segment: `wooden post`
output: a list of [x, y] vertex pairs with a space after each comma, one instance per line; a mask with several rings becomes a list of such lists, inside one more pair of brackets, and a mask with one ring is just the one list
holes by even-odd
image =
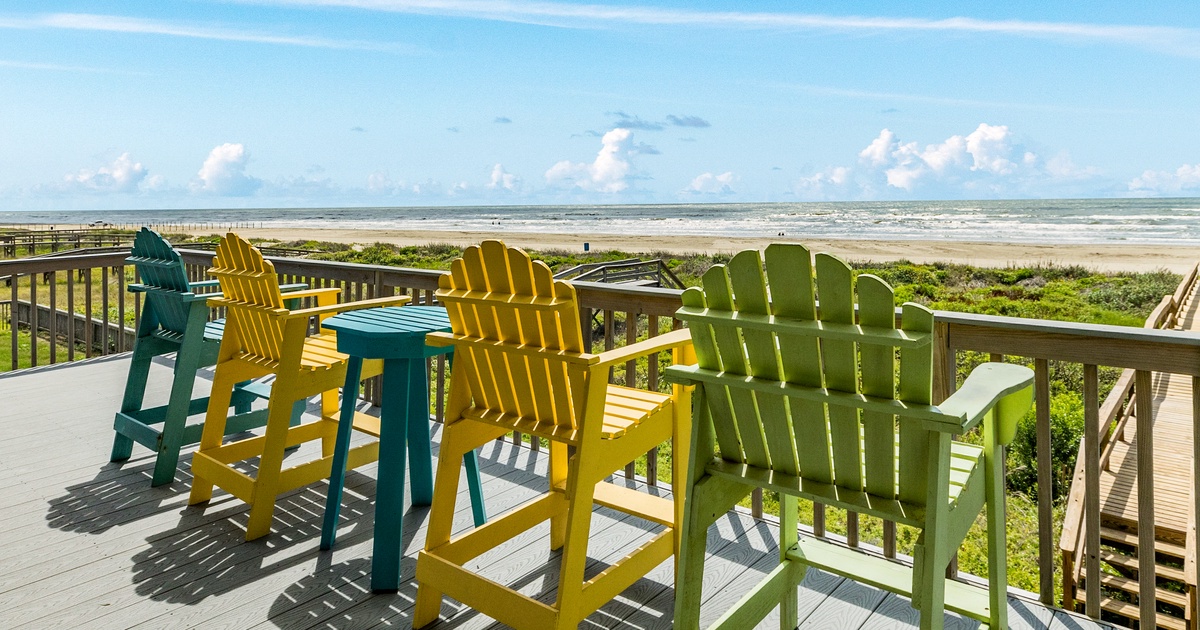
[[1096, 365], [1084, 364], [1084, 408], [1085, 490], [1084, 494], [1085, 542], [1084, 574], [1086, 578], [1086, 614], [1095, 620], [1100, 618], [1100, 500], [1100, 446], [1098, 369]]
[[1039, 523], [1045, 525], [1039, 527], [1039, 545], [1038, 549], [1039, 567], [1039, 589], [1040, 601], [1047, 606], [1052, 606], [1054, 599], [1053, 528], [1048, 525], [1053, 522], [1053, 492], [1049, 400], [1049, 374], [1048, 361], [1044, 359], [1035, 359], [1036, 430], [1038, 503]]
[[1156, 590], [1154, 492], [1153, 429], [1153, 394], [1152, 372], [1138, 369], [1135, 378], [1135, 389], [1137, 432], [1137, 457], [1138, 525], [1139, 607], [1141, 628], [1156, 628]]

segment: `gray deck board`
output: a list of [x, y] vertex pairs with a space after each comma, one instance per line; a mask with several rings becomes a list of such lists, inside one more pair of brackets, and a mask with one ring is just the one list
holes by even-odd
[[[120, 464], [108, 463], [113, 412], [118, 406], [129, 359], [118, 356], [0, 376], [0, 419], [22, 429], [0, 445], [0, 628], [44, 628], [85, 625], [90, 628], [409, 628], [415, 591], [414, 559], [425, 538], [427, 508], [412, 508], [406, 513], [401, 588], [395, 595], [369, 592], [376, 466], [370, 465], [348, 474], [337, 547], [329, 553], [317, 550], [326, 486], [320, 483], [279, 497], [273, 534], [260, 541], [243, 542], [247, 507], [220, 490], [207, 506], [187, 506], [191, 451], [185, 451], [174, 483], [157, 489], [148, 486], [154, 460], [138, 445], [131, 460]], [[775, 526], [732, 511], [710, 529], [703, 590], [702, 622], [710, 623], [774, 566], [778, 553]], [[812, 569], [799, 588], [801, 627], [876, 630], [916, 628], [916, 616], [907, 599]], [[474, 560], [472, 566], [543, 601], [554, 601], [559, 553], [549, 550], [545, 524]], [[546, 453], [496, 442], [480, 450], [488, 513], [497, 514], [535, 496], [545, 485]], [[670, 628], [673, 611], [673, 562], [668, 560], [588, 618], [584, 628]], [[586, 575], [594, 576], [661, 529], [656, 525], [604, 508], [595, 509]], [[1013, 628], [1093, 630], [1103, 625], [1015, 597], [1011, 600]], [[437, 628], [476, 629], [502, 626], [447, 598]], [[148, 397], [152, 404], [165, 402], [171, 369], [161, 362], [153, 367]], [[462, 483], [454, 523], [455, 531], [471, 526], [471, 513]], [[948, 614], [947, 628], [975, 629], [979, 624]], [[290, 457], [305, 458], [319, 447], [308, 444]], [[197, 395], [208, 390], [207, 377], [197, 378]], [[778, 627], [774, 612], [759, 627]], [[638, 488], [667, 495], [665, 489]]]

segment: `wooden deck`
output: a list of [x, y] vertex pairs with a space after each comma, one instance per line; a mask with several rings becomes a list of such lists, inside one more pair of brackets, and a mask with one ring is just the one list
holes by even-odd
[[[326, 486], [318, 484], [281, 497], [272, 534], [261, 541], [243, 542], [246, 506], [220, 492], [206, 508], [186, 507], [190, 455], [184, 457], [175, 483], [156, 489], [148, 485], [153, 462], [146, 450], [135, 446], [134, 458], [120, 466], [108, 463], [112, 423], [128, 364], [127, 355], [0, 376], [0, 414], [9, 438], [0, 444], [0, 628], [341, 628], [408, 627], [415, 590], [412, 556], [424, 541], [425, 509], [409, 510], [405, 526], [406, 552], [400, 593], [373, 596], [369, 589], [374, 466], [349, 474], [338, 547], [330, 553], [317, 550]], [[776, 563], [775, 526], [731, 511], [710, 532], [703, 623], [709, 623]], [[915, 628], [915, 613], [904, 598], [812, 570], [801, 587], [801, 628]], [[533, 495], [544, 483], [545, 455], [504, 443], [493, 443], [481, 451], [486, 501], [493, 515]], [[584, 625], [593, 628], [670, 628], [673, 602], [672, 573], [669, 561], [592, 616]], [[552, 599], [555, 574], [544, 565], [555, 557], [541, 539], [544, 527], [476, 560], [489, 576]], [[589, 570], [593, 574], [637, 544], [655, 526], [602, 509], [595, 510]], [[1109, 627], [1014, 596], [1010, 599], [1012, 628], [1069, 630]], [[446, 603], [438, 628], [496, 627], [490, 619]], [[151, 400], [163, 400], [170, 368], [155, 364], [151, 374]], [[468, 501], [460, 497], [457, 527], [470, 524]], [[947, 628], [976, 628], [978, 624], [950, 615]], [[769, 619], [762, 627], [778, 627]]]
[[[1187, 375], [1154, 374], [1153, 410], [1154, 414], [1154, 490], [1156, 531], [1159, 538], [1181, 545], [1185, 543], [1192, 507], [1189, 483], [1180, 483], [1192, 477], [1193, 410], [1191, 378]], [[1107, 468], [1101, 472], [1100, 482], [1102, 519], [1136, 529], [1138, 519], [1137, 478], [1137, 449], [1136, 422], [1131, 421], [1126, 424], [1124, 432], [1114, 443]], [[1200, 298], [1193, 291], [1180, 308], [1176, 329], [1195, 332], [1200, 331]]]

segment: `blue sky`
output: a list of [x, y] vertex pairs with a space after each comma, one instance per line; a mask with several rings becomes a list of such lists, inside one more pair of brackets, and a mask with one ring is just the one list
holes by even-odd
[[1200, 2], [1043, 2], [681, 2], [598, 4], [488, 0], [246, 0], [222, 2], [5, 2], [0, 16], [0, 209], [49, 209], [488, 204], [732, 202], [823, 200], [1164, 196], [1200, 196]]

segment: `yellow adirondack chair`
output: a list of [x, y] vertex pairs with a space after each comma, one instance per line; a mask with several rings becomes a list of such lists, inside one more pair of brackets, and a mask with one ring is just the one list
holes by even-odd
[[[554, 279], [548, 266], [494, 239], [466, 250], [439, 282], [438, 299], [448, 307], [453, 333], [431, 333], [426, 343], [455, 346], [455, 357], [425, 549], [419, 554], [416, 571], [418, 590], [413, 626], [419, 628], [437, 620], [443, 593], [512, 627], [532, 629], [575, 628], [584, 618], [676, 552], [683, 505], [678, 493], [673, 502], [602, 481], [609, 475], [653, 447], [669, 440], [673, 446], [675, 479], [684, 478], [691, 403], [686, 388], [676, 387], [671, 395], [608, 384], [609, 368], [637, 357], [673, 348], [678, 362], [691, 347], [686, 331], [677, 331], [597, 355], [584, 349], [574, 286]], [[514, 430], [550, 441], [549, 491], [480, 527], [450, 539], [462, 454]], [[563, 548], [556, 603], [547, 605], [463, 568], [466, 562], [549, 519], [551, 549]], [[589, 581], [584, 579], [589, 530], [594, 503], [639, 516], [666, 528], [628, 557]]]
[[[975, 369], [959, 391], [937, 407], [932, 405], [933, 313], [911, 302], [902, 306], [902, 325], [897, 329], [893, 290], [883, 280], [867, 274], [854, 279], [849, 266], [831, 255], [817, 254], [815, 280], [809, 250], [799, 245], [774, 244], [766, 248], [766, 278], [758, 251], [745, 251], [705, 273], [702, 288], [687, 289], [677, 317], [689, 323], [699, 364], [668, 368], [669, 380], [697, 386], [691, 470], [685, 480], [689, 507], [677, 581], [675, 628], [690, 630], [698, 627], [707, 529], [714, 520], [757, 487], [780, 494], [780, 565], [711, 627], [725, 630], [752, 627], [771, 609], [780, 606], [780, 628], [797, 627], [797, 585], [808, 567], [816, 567], [912, 597], [924, 630], [942, 628], [944, 607], [988, 623], [993, 630], [1007, 628], [1003, 474], [1003, 450], [1032, 401], [1033, 371], [1015, 364], [989, 363]], [[797, 536], [797, 497], [919, 528], [913, 569], [827, 541]], [[945, 579], [946, 567], [986, 502], [990, 591]], [[952, 436], [982, 425], [983, 445], [954, 442]]]
[[[192, 463], [194, 478], [189, 504], [197, 504], [211, 499], [214, 483], [251, 506], [246, 539], [253, 540], [269, 533], [276, 497], [283, 492], [329, 477], [338, 422], [338, 388], [343, 385], [348, 357], [336, 351], [335, 333], [321, 329], [317, 335], [308, 335], [311, 317], [321, 320], [339, 312], [375, 306], [401, 305], [411, 299], [406, 295], [339, 304], [335, 303], [340, 289], [328, 288], [289, 292], [286, 299], [314, 298], [318, 306], [296, 310], [285, 308], [273, 264], [265, 260], [259, 250], [232, 232], [219, 243], [211, 274], [219, 280], [224, 297], [209, 300], [209, 306], [226, 308], [227, 313], [203, 433]], [[267, 409], [248, 412], [266, 415], [265, 434], [222, 444], [231, 393], [236, 383], [275, 374]], [[282, 469], [285, 449], [320, 438], [324, 457]], [[321, 394], [322, 419], [288, 427], [294, 403]], [[355, 468], [378, 459], [378, 441], [351, 448], [347, 468]], [[379, 426], [362, 416], [355, 419], [354, 428], [378, 437]], [[236, 469], [233, 464], [258, 457], [257, 475], [251, 476]], [[362, 379], [381, 373], [379, 360], [364, 362]]]

